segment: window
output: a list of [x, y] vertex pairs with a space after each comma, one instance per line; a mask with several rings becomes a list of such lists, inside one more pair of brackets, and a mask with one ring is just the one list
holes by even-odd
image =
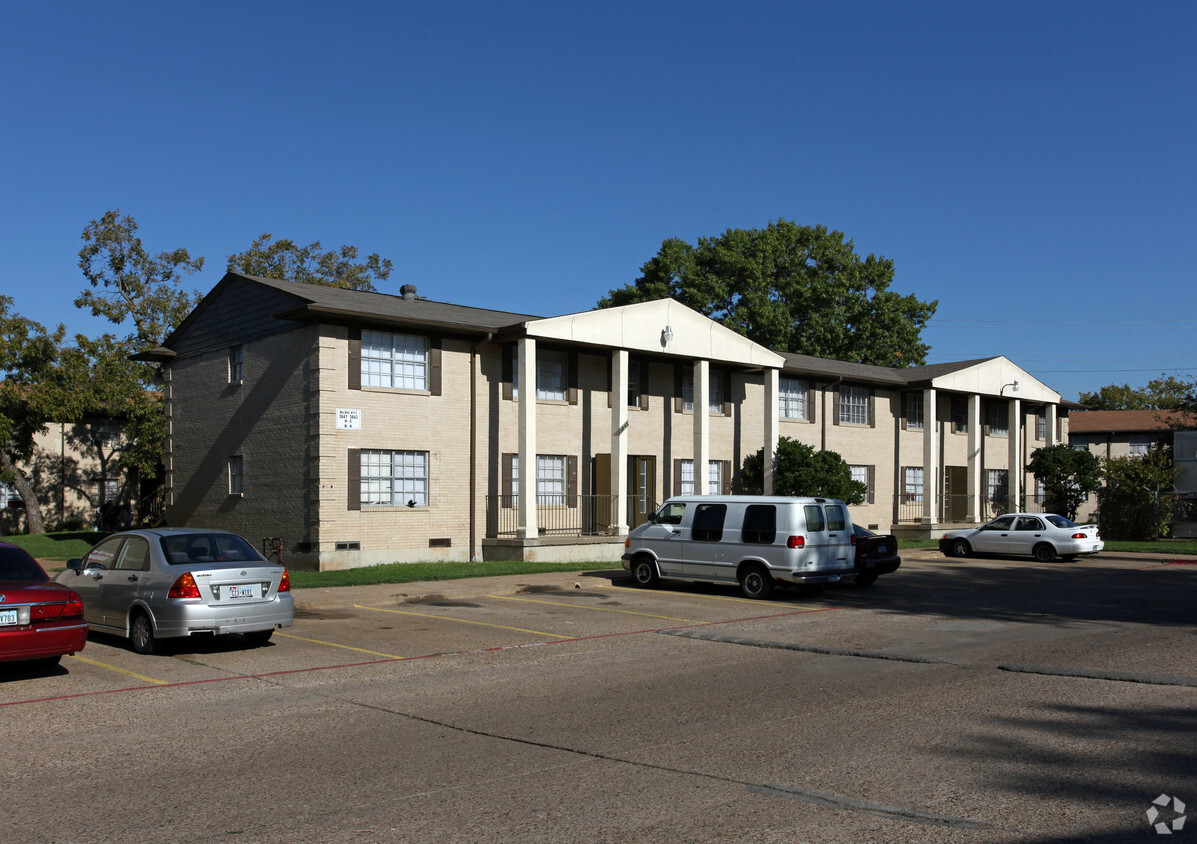
[[537, 400], [566, 401], [568, 396], [567, 363], [567, 358], [564, 353], [550, 350], [538, 351], [536, 364], [537, 374]]
[[691, 529], [691, 539], [695, 541], [705, 541], [716, 542], [721, 540], [726, 512], [726, 504], [701, 504], [696, 508]]
[[236, 455], [229, 458], [228, 463], [228, 493], [231, 495], [242, 495], [244, 491], [244, 474], [243, 457], [240, 455]]
[[641, 387], [639, 381], [640, 370], [638, 366], [633, 364], [629, 366], [627, 376], [627, 396], [626, 400], [629, 407], [639, 407], [641, 399]]
[[362, 330], [361, 335], [361, 379], [364, 386], [417, 390], [428, 390], [428, 371], [429, 349], [427, 337], [370, 330]]
[[1034, 501], [1039, 504], [1044, 504], [1046, 500], [1046, 490], [1044, 481], [1036, 478], [1036, 484], [1034, 496]]
[[13, 509], [23, 507], [23, 501], [14, 486], [0, 482], [0, 509]]
[[228, 370], [228, 380], [230, 384], [236, 384], [242, 382], [243, 378], [243, 347], [240, 345], [235, 345], [229, 349]]
[[779, 414], [781, 418], [808, 420], [808, 393], [806, 384], [798, 379], [781, 377], [779, 381]]
[[723, 465], [722, 461], [711, 460], [708, 464], [708, 494], [721, 494], [724, 492], [723, 483]]
[[867, 388], [858, 386], [847, 385], [840, 388], [839, 395], [839, 412], [838, 419], [841, 424], [848, 424], [865, 425], [869, 424], [869, 393]]
[[418, 451], [363, 450], [361, 452], [361, 504], [371, 506], [428, 506], [428, 452]]
[[919, 393], [906, 393], [904, 396], [906, 428], [909, 430], [923, 430], [924, 426], [924, 410], [923, 395]]
[[[722, 414], [724, 410], [722, 377], [714, 372], [710, 372], [708, 378], [708, 412]], [[681, 408], [682, 412], [692, 412], [694, 408], [694, 394], [693, 371], [692, 367], [683, 367], [680, 375]]]
[[1046, 441], [1046, 414], [1042, 413], [1036, 414], [1036, 439], [1042, 441]]
[[952, 396], [951, 401], [951, 417], [952, 429], [954, 433], [968, 433], [968, 400], [962, 396]]
[[730, 461], [710, 460], [708, 464], [707, 489], [701, 493], [695, 488], [694, 463], [692, 459], [678, 460], [678, 494], [723, 494], [725, 490], [725, 476], [730, 470]]
[[678, 490], [680, 495], [695, 494], [694, 473], [694, 460], [680, 460], [680, 474]]
[[742, 542], [756, 544], [772, 544], [776, 536], [776, 505], [750, 505], [746, 508], [741, 533]]
[[1129, 455], [1134, 456], [1143, 457], [1147, 456], [1150, 450], [1150, 441], [1149, 437], [1137, 436], [1131, 438], [1129, 442]]
[[827, 527], [828, 531], [836, 532], [846, 530], [847, 518], [845, 508], [837, 503], [836, 505], [828, 504], [826, 507]]
[[987, 473], [987, 496], [989, 501], [1003, 508], [1007, 506], [1008, 490], [1008, 469], [989, 469]]
[[556, 505], [563, 506], [566, 502], [566, 460], [564, 456], [556, 455], [537, 455], [537, 474], [536, 483], [538, 504], [552, 506]]
[[819, 505], [804, 505], [804, 510], [806, 518], [807, 529], [811, 532], [820, 532], [824, 531], [826, 527], [823, 510]]
[[875, 470], [873, 466], [869, 465], [850, 465], [850, 469], [852, 480], [859, 482], [865, 485], [867, 491], [865, 503], [873, 504], [875, 500], [874, 487]]
[[991, 402], [986, 405], [986, 423], [989, 435], [996, 436], [1009, 436], [1009, 408], [1005, 403], [997, 402]]
[[903, 471], [903, 500], [908, 503], [924, 503], [924, 473], [922, 467], [905, 467]]

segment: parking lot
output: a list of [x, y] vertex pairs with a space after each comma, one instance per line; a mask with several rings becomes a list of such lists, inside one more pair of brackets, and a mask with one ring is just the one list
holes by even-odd
[[93, 635], [85, 651], [46, 675], [6, 669], [0, 684], [0, 714], [6, 726], [5, 835], [12, 840], [387, 840], [1118, 841], [1156, 838], [1145, 812], [1161, 794], [1197, 801], [1196, 561], [1132, 555], [1045, 564], [1009, 559], [948, 561], [928, 552], [906, 558], [902, 570], [870, 588], [837, 588], [813, 599], [746, 600], [733, 589], [681, 583], [641, 591], [614, 571], [296, 592], [297, 621], [262, 648], [247, 648], [240, 639], [183, 641], [165, 656], [138, 656], [120, 640]]

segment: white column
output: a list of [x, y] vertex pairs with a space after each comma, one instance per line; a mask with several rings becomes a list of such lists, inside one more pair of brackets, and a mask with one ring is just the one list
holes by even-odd
[[779, 440], [779, 370], [769, 368], [764, 371], [764, 399], [763, 464], [763, 495], [775, 495], [774, 465], [773, 460]]
[[1019, 399], [1011, 398], [1009, 406], [1009, 425], [1008, 492], [1012, 511], [1019, 511], [1023, 510], [1021, 498], [1024, 470], [1024, 462], [1022, 458], [1021, 439], [1021, 403]]
[[518, 422], [518, 443], [519, 475], [518, 482], [519, 504], [517, 536], [523, 539], [536, 539], [538, 535], [536, 439], [536, 399], [537, 389], [536, 366], [536, 342], [534, 338], [523, 338], [518, 341], [517, 352], [519, 373]]
[[967, 462], [968, 490], [970, 497], [968, 514], [970, 519], [975, 522], [983, 521], [986, 513], [983, 507], [982, 449], [983, 439], [983, 431], [981, 423], [981, 394], [975, 394], [968, 397], [967, 439], [968, 458]]
[[924, 504], [923, 521], [929, 525], [938, 521], [938, 503], [939, 493], [938, 470], [938, 426], [936, 408], [937, 391], [933, 388], [928, 388], [923, 391], [923, 453], [924, 489]]
[[709, 360], [696, 360], [693, 367], [693, 395], [694, 477], [696, 494], [710, 494], [709, 485], [709, 462], [710, 458], [709, 433]]
[[[628, 436], [627, 431], [629, 422], [628, 401], [629, 356], [627, 350], [617, 350], [612, 354], [611, 437], [611, 485], [613, 514], [617, 533], [622, 536], [628, 534], [628, 525], [626, 497], [628, 482]], [[641, 385], [641, 389], [647, 389], [647, 385]]]

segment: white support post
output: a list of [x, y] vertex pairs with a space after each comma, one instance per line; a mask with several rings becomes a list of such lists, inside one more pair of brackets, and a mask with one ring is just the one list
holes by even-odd
[[696, 494], [711, 494], [709, 487], [709, 462], [710, 458], [709, 431], [710, 426], [709, 421], [709, 360], [696, 360], [693, 367], [693, 392], [694, 478], [694, 486]]
[[930, 525], [937, 522], [939, 490], [938, 473], [938, 429], [936, 407], [937, 391], [933, 388], [928, 388], [923, 391], [923, 448], [924, 500], [923, 523]]
[[779, 441], [779, 370], [769, 368], [765, 370], [764, 376], [765, 396], [763, 444], [763, 495], [775, 495], [774, 459]]
[[519, 392], [518, 403], [518, 446], [519, 468], [518, 488], [519, 498], [517, 536], [522, 539], [537, 539], [538, 534], [536, 438], [536, 404], [537, 388], [536, 365], [536, 342], [534, 338], [523, 338], [518, 341]]
[[613, 513], [617, 534], [625, 537], [629, 530], [626, 499], [628, 484], [628, 430], [629, 418], [627, 399], [629, 374], [629, 356], [627, 351], [620, 349], [612, 353], [611, 440], [611, 486]]

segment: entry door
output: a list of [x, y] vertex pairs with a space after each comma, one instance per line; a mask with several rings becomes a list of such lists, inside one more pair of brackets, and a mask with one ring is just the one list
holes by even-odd
[[656, 474], [656, 456], [631, 455], [629, 459], [628, 484], [629, 514], [629, 527], [633, 528], [643, 524], [653, 512], [655, 506]]
[[952, 466], [945, 466], [944, 510], [947, 522], [969, 522], [968, 512], [969, 498], [967, 488], [968, 467]]

